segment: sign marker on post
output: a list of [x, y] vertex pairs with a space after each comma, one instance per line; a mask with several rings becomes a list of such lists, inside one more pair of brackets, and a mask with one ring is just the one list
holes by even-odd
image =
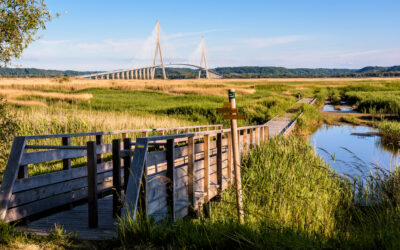
[[236, 194], [237, 208], [238, 216], [240, 223], [244, 223], [244, 217], [243, 204], [241, 182], [240, 164], [238, 135], [237, 124], [237, 119], [244, 119], [244, 115], [238, 114], [238, 110], [236, 107], [235, 93], [235, 89], [231, 89], [228, 91], [229, 99], [229, 103], [224, 103], [225, 108], [217, 109], [217, 113], [224, 113], [224, 119], [231, 120], [231, 134], [233, 153], [233, 160], [234, 170], [235, 184]]

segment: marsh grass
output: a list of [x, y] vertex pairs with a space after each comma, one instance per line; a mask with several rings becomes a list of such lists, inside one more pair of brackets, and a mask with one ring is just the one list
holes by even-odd
[[207, 248], [240, 248], [271, 249], [346, 248], [367, 249], [396, 248], [400, 247], [399, 210], [399, 171], [382, 175], [369, 177], [369, 183], [355, 184], [353, 179], [342, 177], [337, 174], [316, 154], [308, 143], [301, 139], [292, 136], [287, 138], [283, 137], [276, 137], [269, 142], [251, 150], [242, 163], [242, 176], [245, 217], [245, 224], [239, 224], [236, 217], [235, 197], [234, 190], [228, 188], [223, 194], [221, 202], [211, 202], [211, 218], [202, 217], [193, 220], [183, 219], [173, 224], [166, 221], [157, 224], [151, 219], [139, 215], [136, 221], [131, 218], [121, 221], [118, 230], [119, 243], [125, 248], [133, 247], [202, 249]]

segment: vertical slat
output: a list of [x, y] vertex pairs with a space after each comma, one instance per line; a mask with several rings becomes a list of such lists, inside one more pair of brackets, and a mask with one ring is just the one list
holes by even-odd
[[18, 176], [17, 178], [19, 179], [28, 178], [28, 166], [26, 165], [21, 165], [19, 168], [18, 172]]
[[167, 205], [169, 209], [170, 217], [171, 221], [175, 221], [175, 186], [174, 182], [175, 176], [175, 143], [174, 139], [169, 139], [167, 140], [166, 149], [167, 169], [166, 174], [168, 180], [167, 185]]
[[[69, 159], [64, 159], [63, 162], [63, 170], [66, 170], [71, 169], [71, 160]], [[62, 140], [62, 145], [67, 146], [71, 145], [70, 144], [70, 137], [63, 137]]]
[[128, 152], [130, 152], [123, 158], [124, 168], [124, 185], [125, 195], [127, 190], [130, 171], [131, 161], [131, 138], [126, 138], [123, 140], [124, 150], [125, 150]]
[[243, 148], [242, 153], [243, 151], [242, 155], [244, 156], [247, 155], [248, 139], [248, 135], [247, 137], [248, 132], [247, 129], [244, 129], [243, 132]]
[[228, 136], [227, 146], [228, 146], [227, 159], [228, 167], [227, 165], [228, 177], [228, 187], [230, 187], [232, 183], [232, 136], [231, 132], [227, 132]]
[[254, 129], [252, 128], [251, 127], [250, 132], [249, 136], [250, 136], [249, 148], [253, 148], [255, 143], [254, 142]]
[[204, 158], [204, 187], [203, 192], [204, 190], [204, 203], [207, 203], [209, 200], [209, 165], [210, 163], [209, 158], [210, 140], [209, 135], [204, 135]]
[[25, 137], [15, 137], [11, 150], [8, 162], [6, 166], [0, 190], [0, 220], [4, 221], [8, 207], [15, 181], [17, 178], [19, 168], [26, 143]]
[[147, 208], [148, 210], [147, 201], [147, 189], [148, 191], [147, 182], [147, 166], [145, 161], [141, 185], [140, 196], [140, 213], [141, 211], [143, 218], [147, 217]]
[[[103, 144], [103, 136], [101, 135], [96, 135], [96, 144], [99, 145]], [[97, 157], [97, 163], [102, 163], [103, 161], [102, 157], [104, 156], [102, 154], [98, 154]]]
[[114, 139], [112, 142], [112, 148], [113, 170], [113, 217], [121, 216], [121, 160], [120, 153], [121, 143], [120, 139]]
[[96, 142], [90, 140], [87, 144], [87, 161], [88, 183], [88, 220], [89, 228], [98, 228], [98, 214], [97, 191], [97, 167], [96, 146]]
[[218, 192], [219, 196], [221, 195], [223, 186], [222, 169], [222, 133], [218, 133], [217, 136], [216, 144], [217, 148], [217, 178]]
[[126, 166], [129, 170], [129, 178], [128, 185], [126, 191], [125, 200], [123, 208], [122, 217], [125, 218], [129, 216], [134, 219], [136, 216], [138, 205], [139, 198], [145, 163], [146, 162], [148, 147], [148, 140], [145, 138], [137, 138], [134, 152], [133, 157], [133, 161], [130, 166]]
[[256, 145], [259, 145], [260, 141], [260, 136], [259, 138], [260, 134], [260, 128], [258, 127], [256, 128], [255, 129], [255, 141]]
[[195, 180], [194, 175], [195, 177], [195, 167], [194, 169], [195, 163], [195, 152], [194, 141], [194, 137], [189, 137], [188, 140], [188, 165], [187, 169], [188, 175], [188, 198], [190, 205], [189, 212], [192, 217], [195, 213], [195, 195], [194, 191], [195, 189], [194, 184]]

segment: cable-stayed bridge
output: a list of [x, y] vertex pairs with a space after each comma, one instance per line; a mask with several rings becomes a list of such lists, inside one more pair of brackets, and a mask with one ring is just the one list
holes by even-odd
[[[155, 54], [153, 64], [154, 65], [148, 66], [117, 70], [87, 75], [79, 76], [79, 78], [103, 79], [112, 79], [110, 80], [119, 79], [129, 79], [148, 80], [152, 80], [155, 78], [155, 74], [156, 68], [161, 68], [162, 70], [163, 79], [167, 79], [163, 57], [161, 47], [159, 32], [159, 23], [157, 20], [157, 37]], [[208, 79], [219, 79], [223, 77], [216, 72], [208, 69], [204, 38], [202, 38], [201, 48], [202, 48], [200, 64], [196, 65], [187, 63], [173, 63], [167, 64], [173, 66], [186, 66], [195, 68], [199, 70], [198, 78], [201, 78], [202, 72], [205, 72], [205, 77]], [[159, 55], [161, 62], [160, 64], [157, 64], [157, 56]]]

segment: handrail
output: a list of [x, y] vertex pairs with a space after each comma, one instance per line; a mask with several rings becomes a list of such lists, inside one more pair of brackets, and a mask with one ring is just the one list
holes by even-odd
[[188, 129], [204, 128], [217, 127], [221, 127], [224, 125], [218, 124], [216, 125], [211, 125], [189, 126], [180, 127], [168, 128], [160, 128], [148, 129], [126, 130], [113, 131], [103, 132], [97, 132], [77, 133], [55, 134], [42, 135], [26, 136], [24, 137], [28, 140], [41, 139], [60, 138], [65, 137], [67, 138], [85, 136], [107, 135], [129, 133], [152, 132], [163, 131], [179, 130]]

